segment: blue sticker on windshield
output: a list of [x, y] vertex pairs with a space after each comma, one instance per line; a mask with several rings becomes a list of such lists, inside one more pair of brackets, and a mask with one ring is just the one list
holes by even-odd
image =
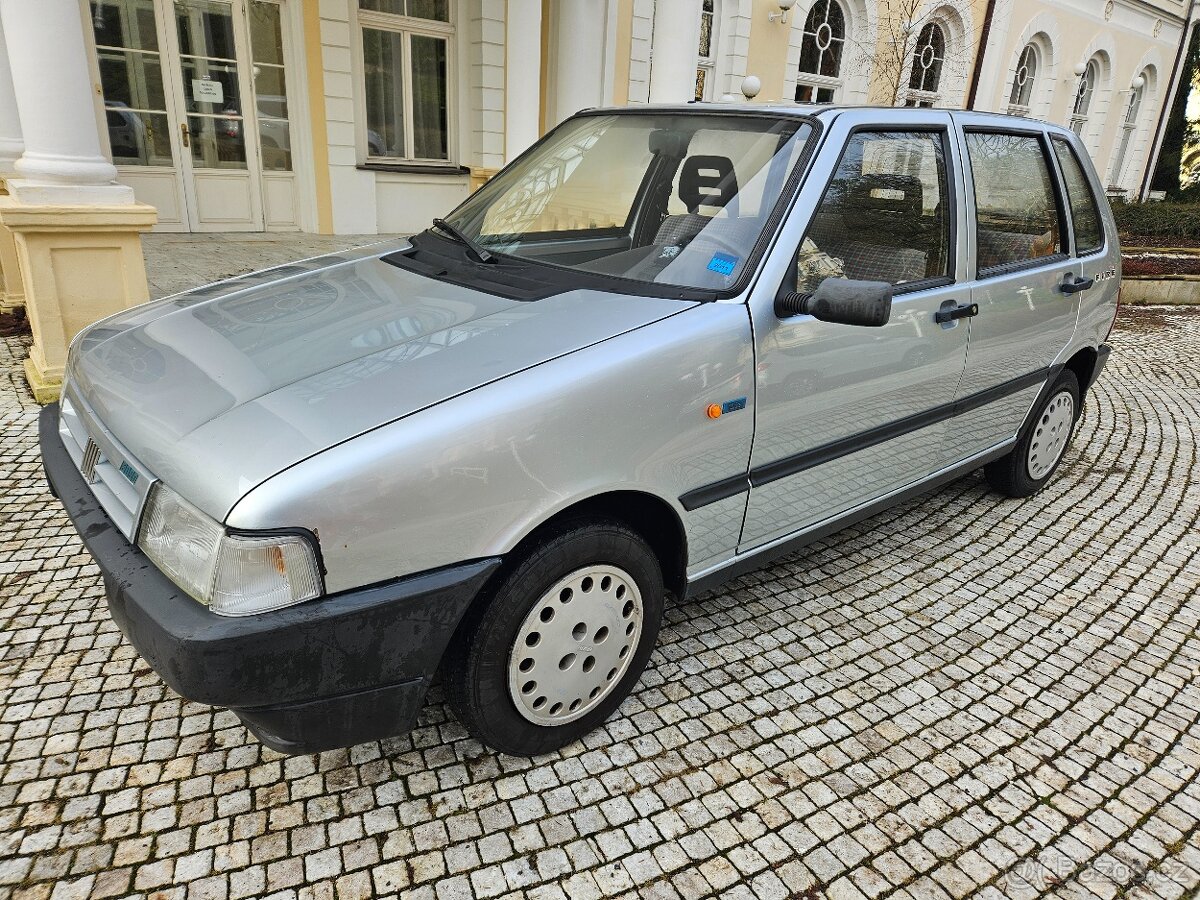
[[739, 262], [739, 258], [725, 253], [715, 252], [706, 268], [719, 274], [725, 276], [731, 276]]

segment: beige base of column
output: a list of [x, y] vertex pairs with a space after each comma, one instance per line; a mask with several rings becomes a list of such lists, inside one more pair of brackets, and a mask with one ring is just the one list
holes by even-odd
[[[24, 290], [20, 274], [14, 238], [8, 228], [0, 224], [0, 314], [9, 314], [25, 306]], [[0, 178], [0, 196], [7, 196], [7, 187], [3, 178]]]
[[38, 403], [50, 403], [60, 395], [69, 343], [82, 328], [100, 319], [149, 299], [140, 235], [154, 226], [157, 216], [155, 208], [139, 203], [102, 206], [69, 206], [25, 205], [10, 196], [0, 196], [0, 226], [12, 233], [33, 342], [25, 367], [26, 375]]

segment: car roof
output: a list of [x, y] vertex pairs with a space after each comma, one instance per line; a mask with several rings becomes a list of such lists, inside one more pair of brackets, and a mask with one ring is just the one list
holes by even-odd
[[925, 107], [917, 108], [874, 105], [807, 104], [786, 102], [754, 103], [739, 101], [706, 101], [677, 104], [632, 104], [628, 106], [595, 108], [581, 111], [589, 114], [635, 110], [687, 114], [708, 112], [762, 114], [819, 119], [828, 123], [842, 113], [886, 112], [889, 117], [911, 115], [915, 117], [934, 112], [940, 112], [959, 118], [969, 118], [974, 125], [991, 123], [999, 127], [1006, 124], [1021, 123], [1021, 127], [1042, 129], [1069, 136], [1074, 133], [1063, 126], [1033, 118], [983, 111], [943, 107]]

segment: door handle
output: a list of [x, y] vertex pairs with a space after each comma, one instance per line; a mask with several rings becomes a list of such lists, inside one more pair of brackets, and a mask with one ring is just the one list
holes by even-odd
[[189, 138], [190, 134], [188, 126], [186, 123], [181, 123], [180, 127], [181, 131], [182, 146], [187, 149], [190, 145], [190, 141]]
[[977, 315], [979, 311], [978, 304], [973, 303], [969, 304], [951, 306], [947, 305], [935, 311], [934, 322], [943, 324], [959, 319], [973, 317]]
[[1094, 278], [1075, 278], [1069, 272], [1061, 286], [1061, 291], [1065, 294], [1074, 294], [1090, 288], [1094, 283]]

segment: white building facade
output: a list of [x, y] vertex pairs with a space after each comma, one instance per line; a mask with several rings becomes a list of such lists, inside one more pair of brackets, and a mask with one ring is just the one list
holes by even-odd
[[[763, 85], [754, 102], [933, 105], [1013, 112], [1067, 124], [1079, 131], [1112, 190], [1134, 198], [1143, 195], [1163, 115], [1175, 86], [1178, 58], [1193, 17], [1190, 0], [935, 0], [915, 6], [906, 0], [365, 0], [42, 0], [29, 6], [77, 9], [84, 45], [48, 40], [48, 54], [32, 60], [8, 39], [3, 62], [86, 81], [92, 109], [76, 111], [66, 140], [93, 146], [137, 200], [157, 209], [156, 231], [294, 230], [343, 233], [406, 232], [421, 229], [565, 116], [589, 106], [739, 97], [744, 77], [754, 74]], [[0, 67], [0, 132], [9, 85], [19, 102], [23, 81], [39, 75]]]

